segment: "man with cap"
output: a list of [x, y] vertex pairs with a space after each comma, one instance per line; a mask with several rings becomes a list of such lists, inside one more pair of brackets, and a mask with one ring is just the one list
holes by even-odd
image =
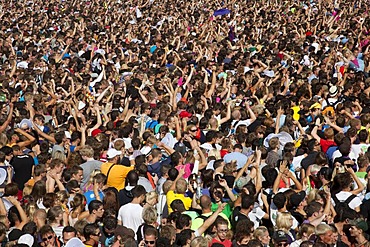
[[273, 246], [276, 247], [285, 247], [289, 246], [288, 239], [284, 231], [279, 230], [279, 231], [274, 232], [273, 237]]
[[291, 213], [294, 218], [300, 223], [298, 224], [302, 224], [305, 218], [306, 218], [306, 214], [304, 210], [305, 207], [307, 206], [306, 195], [305, 191], [300, 191], [300, 192], [293, 194], [290, 198], [290, 202], [293, 208], [292, 207]]
[[107, 155], [108, 162], [102, 164], [101, 168], [101, 172], [105, 175], [107, 176], [107, 186], [110, 187], [114, 187], [119, 191], [123, 189], [125, 185], [125, 180], [128, 173], [130, 171], [133, 169], [133, 166], [128, 167], [119, 164], [120, 158], [122, 152], [113, 148], [108, 150]]
[[369, 242], [368, 241], [365, 236], [365, 233], [368, 229], [368, 225], [366, 221], [360, 218], [356, 218], [358, 219], [350, 220], [349, 223], [351, 226], [349, 230], [350, 232], [351, 237], [353, 237], [356, 241], [357, 244], [354, 246], [361, 247], [366, 247], [370, 246]]

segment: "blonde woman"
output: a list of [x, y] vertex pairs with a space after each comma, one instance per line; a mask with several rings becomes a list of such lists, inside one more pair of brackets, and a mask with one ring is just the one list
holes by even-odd
[[88, 181], [85, 185], [84, 187], [83, 185], [83, 191], [84, 193], [88, 191], [92, 191], [93, 189], [94, 183], [94, 179], [95, 175], [99, 174], [100, 172], [101, 174], [101, 171], [97, 169], [95, 169], [90, 175], [90, 177]]
[[293, 220], [292, 215], [288, 212], [280, 212], [282, 213], [278, 213], [276, 221], [276, 231], [280, 230], [284, 232], [288, 240], [288, 242], [289, 244], [295, 241], [296, 239], [296, 237], [294, 229], [292, 229], [293, 224]]
[[268, 230], [265, 226], [258, 226], [260, 227], [256, 228], [253, 234], [253, 235], [255, 239], [260, 241], [263, 245], [265, 247], [269, 246], [271, 238], [270, 237]]
[[315, 233], [315, 228], [313, 225], [304, 223], [304, 224], [301, 225], [297, 234], [297, 240], [291, 243], [290, 246], [291, 247], [299, 247], [302, 242], [305, 241], [310, 240], [311, 236]]
[[151, 192], [146, 193], [146, 205], [144, 206], [148, 206], [155, 207], [157, 205], [158, 201], [158, 195], [155, 191], [151, 191]]

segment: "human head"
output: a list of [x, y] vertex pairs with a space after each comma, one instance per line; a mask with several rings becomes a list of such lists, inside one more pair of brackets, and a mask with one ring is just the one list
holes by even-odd
[[85, 237], [86, 241], [92, 240], [96, 243], [100, 242], [99, 241], [100, 235], [101, 237], [101, 232], [98, 225], [94, 223], [90, 223], [92, 224], [87, 224], [84, 228], [83, 232]]
[[332, 244], [334, 243], [333, 234], [333, 230], [331, 226], [324, 223], [320, 223], [317, 227], [316, 225], [315, 233], [322, 242], [328, 245]]
[[62, 233], [63, 239], [63, 243], [66, 244], [67, 244], [68, 241], [72, 238], [77, 236], [77, 231], [74, 227], [70, 226], [66, 226], [65, 228], [64, 226]]
[[291, 228], [293, 225], [293, 220], [292, 215], [288, 212], [279, 212], [276, 219], [276, 225], [277, 229], [282, 230], [285, 232], [288, 232]]
[[90, 202], [88, 206], [89, 213], [92, 214], [97, 215], [95, 216], [99, 218], [103, 217], [104, 210], [102, 202], [98, 200], [94, 200]]
[[46, 247], [47, 245], [54, 246], [55, 244], [55, 240], [56, 236], [51, 226], [49, 225], [45, 225], [39, 230], [42, 241]]
[[305, 211], [307, 215], [308, 218], [312, 217], [312, 218], [316, 219], [320, 218], [323, 214], [323, 205], [321, 203], [314, 201], [312, 202], [311, 202], [306, 206]]
[[146, 246], [151, 247], [155, 247], [156, 245], [156, 241], [158, 237], [158, 233], [156, 229], [154, 227], [150, 226], [144, 230], [144, 239], [143, 239], [146, 245]]
[[220, 217], [216, 220], [215, 224], [218, 238], [222, 241], [226, 239], [227, 235], [227, 234], [229, 231], [228, 226], [228, 222], [224, 218]]
[[174, 227], [171, 225], [166, 225], [162, 227], [161, 228], [160, 236], [163, 237], [164, 237], [170, 240], [171, 245], [173, 245], [176, 239], [176, 231], [175, 227]]
[[258, 240], [265, 246], [269, 245], [270, 241], [270, 236], [268, 230], [265, 226], [260, 226], [256, 228], [253, 234], [254, 238]]

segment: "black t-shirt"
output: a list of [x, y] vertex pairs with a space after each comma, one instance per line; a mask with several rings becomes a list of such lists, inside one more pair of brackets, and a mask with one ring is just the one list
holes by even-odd
[[27, 155], [20, 155], [13, 157], [13, 158], [10, 163], [14, 168], [14, 173], [13, 181], [18, 184], [18, 188], [23, 191], [24, 185], [31, 177], [32, 175], [32, 169], [34, 165], [34, 160], [31, 156]]
[[241, 208], [240, 206], [236, 207], [235, 207], [233, 211], [232, 218], [232, 227], [234, 230], [236, 226], [238, 221], [246, 220], [250, 220], [248, 216], [245, 215], [240, 212]]

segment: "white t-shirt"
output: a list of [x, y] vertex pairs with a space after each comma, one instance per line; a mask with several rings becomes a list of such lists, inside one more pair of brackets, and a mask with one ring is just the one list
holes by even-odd
[[255, 229], [260, 226], [260, 222], [265, 214], [266, 214], [260, 207], [258, 203], [255, 203], [253, 210], [248, 214], [249, 219], [254, 223], [254, 229]]
[[361, 152], [364, 154], [366, 153], [370, 145], [370, 144], [353, 144], [351, 147], [351, 151], [352, 151], [356, 159], [357, 160]]
[[[341, 191], [335, 195], [340, 202], [344, 202], [347, 198], [351, 196], [352, 194], [351, 192]], [[349, 204], [349, 207], [354, 210], [359, 206], [363, 203], [362, 202], [361, 199], [357, 196], [354, 198], [353, 198]], [[333, 206], [335, 206], [335, 202], [333, 198], [331, 199]]]
[[122, 225], [133, 230], [136, 234], [139, 226], [144, 222], [142, 218], [142, 214], [143, 208], [142, 206], [138, 204], [129, 203], [127, 204], [122, 206], [119, 210], [117, 219], [122, 222]]

